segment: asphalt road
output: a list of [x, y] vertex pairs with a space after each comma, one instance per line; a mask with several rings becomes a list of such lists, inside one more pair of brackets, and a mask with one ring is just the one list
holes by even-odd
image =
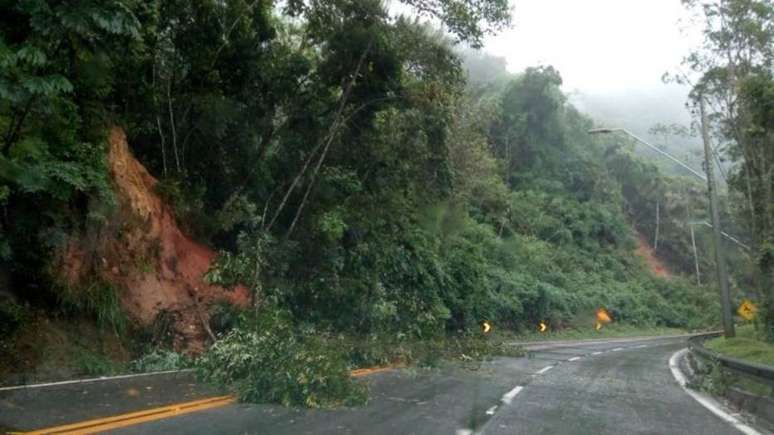
[[[373, 374], [363, 380], [370, 385], [371, 399], [367, 406], [351, 409], [325, 410], [290, 409], [271, 405], [235, 404], [119, 429], [113, 433], [127, 434], [460, 434], [477, 433], [498, 434], [733, 434], [736, 430], [686, 394], [675, 381], [668, 366], [669, 357], [685, 345], [685, 338], [652, 339], [589, 343], [536, 344], [529, 358], [499, 358], [484, 364], [475, 371], [453, 365], [431, 370], [400, 370]], [[0, 425], [24, 429], [46, 426], [49, 421], [36, 420], [34, 411], [48, 401], [39, 398], [37, 404], [0, 393]], [[71, 403], [63, 408], [78, 409], [77, 403]], [[49, 410], [56, 408], [56, 404], [48, 402]], [[171, 387], [162, 389], [168, 393], [176, 388]]]

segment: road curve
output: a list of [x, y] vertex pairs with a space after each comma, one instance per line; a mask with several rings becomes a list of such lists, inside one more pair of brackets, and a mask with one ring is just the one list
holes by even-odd
[[[348, 409], [326, 410], [292, 409], [274, 405], [232, 404], [116, 429], [110, 433], [129, 434], [425, 434], [690, 434], [712, 435], [738, 433], [734, 427], [699, 404], [678, 385], [669, 369], [669, 357], [686, 345], [685, 337], [638, 339], [533, 344], [529, 358], [499, 358], [472, 369], [449, 364], [434, 370], [407, 369], [371, 374], [362, 379], [369, 384], [371, 401], [364, 407]], [[56, 386], [51, 388], [0, 392], [0, 427], [28, 430], [115, 414], [108, 410], [137, 410], [139, 402], [153, 404], [171, 403], [176, 393], [185, 399], [201, 397], [202, 392], [193, 392], [190, 377], [176, 377], [127, 379], [102, 383]], [[128, 390], [139, 394], [127, 395]]]
[[236, 405], [124, 429], [117, 433], [195, 433], [350, 434], [469, 434], [682, 434], [725, 435], [735, 433], [735, 429], [696, 402], [681, 389], [670, 372], [668, 362], [671, 355], [685, 346], [685, 338], [667, 338], [652, 340], [620, 340], [590, 343], [565, 343], [552, 346], [543, 344], [526, 359], [499, 358], [474, 371], [450, 367], [428, 372], [402, 371], [377, 375], [370, 380], [372, 401], [363, 408], [330, 411], [292, 410], [274, 406]]
[[554, 364], [551, 371], [530, 380], [510, 405], [504, 406], [486, 423], [481, 432], [489, 434], [683, 434], [722, 435], [736, 433], [734, 428], [711, 413], [682, 390], [673, 377], [668, 365], [670, 356], [685, 345], [683, 340], [668, 339], [628, 343], [614, 343], [584, 347], [563, 347], [536, 353], [548, 366]]

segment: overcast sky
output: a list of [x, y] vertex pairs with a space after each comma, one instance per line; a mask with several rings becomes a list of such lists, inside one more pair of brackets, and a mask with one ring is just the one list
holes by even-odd
[[529, 66], [546, 63], [555, 66], [563, 75], [565, 91], [579, 90], [585, 93], [651, 88], [660, 85], [662, 74], [667, 71], [675, 72], [683, 55], [701, 41], [697, 30], [688, 26], [687, 14], [678, 0], [512, 0], [514, 27], [486, 40], [485, 51], [507, 59], [509, 71], [518, 72]]

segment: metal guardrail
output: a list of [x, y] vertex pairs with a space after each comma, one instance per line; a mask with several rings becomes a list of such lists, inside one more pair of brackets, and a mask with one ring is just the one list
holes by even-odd
[[716, 331], [715, 333], [705, 334], [692, 337], [688, 340], [689, 349], [695, 354], [703, 358], [719, 364], [725, 368], [737, 373], [755, 377], [764, 381], [769, 384], [774, 384], [774, 366], [750, 362], [736, 358], [725, 356], [713, 351], [706, 349], [703, 345], [704, 340], [722, 335]]

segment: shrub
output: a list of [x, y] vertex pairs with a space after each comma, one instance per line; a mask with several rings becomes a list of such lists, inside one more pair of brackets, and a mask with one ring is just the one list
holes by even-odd
[[110, 375], [119, 372], [120, 367], [104, 355], [92, 351], [84, 348], [76, 348], [74, 358], [77, 369], [81, 374], [89, 376], [99, 376]]
[[209, 326], [216, 335], [223, 335], [232, 329], [237, 326], [240, 316], [243, 310], [230, 303], [223, 301], [218, 301], [210, 309], [210, 313]]
[[131, 371], [140, 373], [173, 370], [178, 370], [190, 367], [191, 361], [183, 355], [170, 350], [156, 349], [151, 352], [140, 357], [129, 364]]
[[343, 353], [316, 337], [294, 331], [285, 314], [276, 310], [266, 309], [263, 313], [232, 330], [214, 344], [197, 362], [198, 371], [203, 379], [218, 385], [224, 385], [236, 393], [240, 400], [251, 402], [268, 402], [316, 408], [326, 408], [341, 405], [355, 405], [364, 403], [366, 399], [365, 387], [351, 379]]

